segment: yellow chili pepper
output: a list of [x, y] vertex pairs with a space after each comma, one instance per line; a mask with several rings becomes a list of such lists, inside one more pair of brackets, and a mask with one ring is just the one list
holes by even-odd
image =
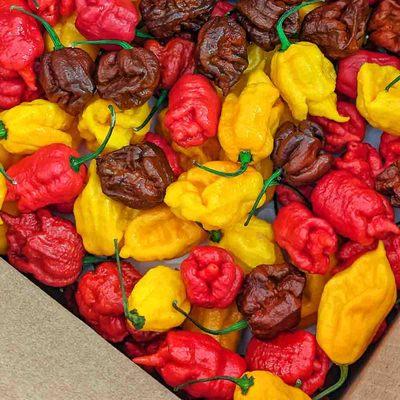
[[139, 261], [152, 261], [170, 259], [179, 257], [188, 252], [194, 246], [202, 242], [205, 237], [205, 232], [196, 223], [182, 220], [175, 216], [167, 206], [163, 205], [147, 210], [141, 211], [130, 223], [125, 231], [124, 240], [124, 245], [121, 251], [121, 257], [126, 258], [131, 257]]
[[0, 143], [8, 153], [19, 154], [32, 154], [40, 148], [55, 143], [60, 143], [71, 146], [72, 142], [71, 135], [67, 132], [71, 129], [74, 119], [57, 105], [46, 100], [39, 99], [29, 102], [24, 102], [10, 109], [0, 113]]
[[307, 14], [324, 4], [324, 2], [320, 2], [322, 1], [315, 3], [304, 7], [299, 10], [299, 15], [301, 23], [302, 22]]
[[144, 136], [149, 130], [151, 124], [147, 124], [142, 130], [135, 132], [133, 128], [141, 124], [146, 117], [150, 110], [148, 103], [138, 107], [123, 111], [118, 109], [112, 102], [105, 100], [96, 98], [87, 105], [79, 119], [78, 129], [82, 138], [87, 139], [89, 149], [95, 149], [104, 139], [108, 132], [110, 120], [110, 114], [108, 108], [110, 104], [114, 105], [116, 113], [116, 124], [113, 135], [106, 146], [106, 151], [111, 151], [119, 149], [131, 143], [137, 143], [142, 141]]
[[283, 22], [291, 15], [306, 5], [314, 2], [306, 2], [294, 7], [283, 14], [279, 20], [277, 26], [277, 30], [281, 43], [281, 49], [275, 53], [272, 59], [271, 70], [271, 77], [273, 82], [280, 92], [285, 101], [287, 102], [295, 119], [301, 121], [306, 119], [308, 114], [315, 116], [321, 116], [339, 122], [346, 122], [349, 118], [341, 116], [337, 110], [337, 97], [335, 93], [336, 81], [336, 73], [333, 64], [326, 58], [317, 45], [309, 42], [299, 42], [292, 45], [283, 30]]
[[[221, 177], [199, 168], [195, 167], [179, 176], [178, 181], [171, 184], [167, 189], [164, 201], [178, 217], [191, 221], [200, 222], [206, 230], [219, 229], [242, 221], [251, 209], [254, 202], [263, 186], [263, 180], [262, 175], [250, 166], [242, 175], [231, 178]], [[224, 172], [234, 172], [237, 168], [237, 164], [227, 161], [206, 162], [205, 166]], [[261, 204], [265, 201], [265, 196], [263, 196]]]
[[151, 331], [162, 332], [181, 325], [184, 321], [185, 317], [174, 309], [171, 304], [175, 301], [186, 312], [190, 312], [190, 304], [187, 299], [185, 286], [181, 277], [180, 271], [174, 270], [169, 267], [161, 265], [150, 269], [137, 283], [131, 293], [128, 300], [128, 323], [132, 324], [135, 329], [146, 331]]
[[101, 187], [100, 180], [96, 172], [96, 162], [92, 161], [89, 168], [88, 177], [88, 183], [76, 200], [74, 206], [74, 213], [77, 231], [82, 237], [84, 246], [87, 252], [99, 256], [109, 256], [114, 254], [113, 240], [115, 237], [119, 241], [122, 239], [124, 232], [129, 223], [138, 213], [138, 211], [127, 207], [103, 194]]
[[400, 77], [400, 71], [394, 67], [390, 66], [381, 66], [376, 64], [366, 63], [361, 68], [358, 74], [358, 85], [357, 108], [363, 117], [367, 120], [369, 124], [376, 128], [387, 132], [391, 134], [400, 136], [400, 82], [396, 82], [396, 78]]

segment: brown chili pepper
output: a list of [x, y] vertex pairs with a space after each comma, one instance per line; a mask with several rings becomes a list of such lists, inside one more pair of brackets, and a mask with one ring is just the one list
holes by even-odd
[[[301, 0], [239, 0], [237, 4], [237, 15], [238, 21], [247, 32], [249, 39], [265, 50], [268, 51], [273, 50], [279, 42], [278, 36], [276, 30], [276, 25], [282, 14], [288, 10], [294, 5], [301, 3]], [[300, 28], [300, 20], [298, 12], [289, 16], [283, 25], [285, 33], [288, 37], [292, 37], [297, 34]]]
[[304, 273], [300, 271], [292, 265], [284, 263], [285, 264], [267, 265], [261, 265], [252, 270], [246, 277], [242, 288], [237, 299], [238, 309], [246, 319], [253, 333], [257, 338], [265, 340], [272, 338], [281, 332], [296, 327], [300, 321], [302, 294], [306, 281]]
[[200, 72], [214, 80], [217, 85], [222, 89], [224, 95], [227, 95], [231, 87], [239, 80], [241, 75], [248, 66], [246, 32], [238, 23], [231, 18], [226, 16], [214, 17], [203, 26], [199, 32], [196, 51], [196, 56]]
[[338, 59], [343, 58], [352, 54], [359, 50], [364, 40], [369, 13], [369, 5], [368, 0], [337, 0], [321, 6], [308, 13], [303, 22], [300, 35], [300, 39], [304, 41], [308, 41], [318, 45], [325, 55], [333, 59]]
[[174, 175], [165, 155], [161, 149], [152, 143], [141, 143], [139, 144], [126, 146], [120, 149], [97, 158], [97, 172], [100, 178], [103, 193], [112, 198], [123, 203], [129, 207], [137, 209], [146, 209], [154, 207], [163, 202], [167, 186], [174, 181]]
[[329, 171], [334, 161], [333, 156], [324, 152], [322, 149], [324, 145], [323, 138], [323, 133], [320, 127], [316, 124], [307, 120], [301, 122], [297, 125], [291, 122], [284, 123], [278, 130], [275, 136], [275, 143], [272, 157], [275, 167], [283, 168], [283, 176], [288, 183], [297, 186], [307, 185], [316, 181]]
[[400, 207], [400, 159], [386, 168], [381, 174], [376, 177], [375, 189], [382, 194], [390, 198], [391, 204], [395, 207]]

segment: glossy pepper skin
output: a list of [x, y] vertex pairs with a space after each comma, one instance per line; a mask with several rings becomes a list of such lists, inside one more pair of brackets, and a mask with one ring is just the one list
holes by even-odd
[[[190, 380], [206, 378], [222, 375], [226, 375], [239, 378], [243, 374], [246, 369], [246, 363], [239, 355], [229, 350], [224, 348], [213, 338], [207, 335], [201, 333], [184, 331], [170, 331], [167, 335], [166, 340], [157, 353], [147, 356], [135, 358], [132, 360], [141, 366], [154, 366], [168, 385], [175, 386], [185, 383]], [[185, 387], [184, 391], [195, 398], [205, 398], [219, 400], [231, 400], [236, 387], [232, 382], [224, 381], [213, 381], [215, 382], [198, 383]]]
[[381, 137], [381, 140], [379, 150], [380, 154], [385, 162], [385, 167], [389, 166], [394, 162], [400, 159], [400, 137], [392, 135], [384, 132]]
[[261, 341], [253, 337], [249, 343], [247, 348], [245, 357], [248, 369], [268, 371], [278, 376], [287, 384], [293, 386], [296, 384], [297, 380], [301, 380], [301, 390], [310, 395], [323, 386], [328, 371], [330, 367], [330, 362], [328, 358], [319, 346], [314, 335], [304, 330], [298, 330], [291, 332], [282, 332], [275, 338], [269, 341]]
[[373, 339], [380, 326], [394, 305], [397, 296], [395, 280], [387, 258], [383, 242], [379, 242], [377, 250], [366, 253], [355, 261], [350, 267], [336, 275], [325, 286], [318, 312], [317, 335], [318, 343], [333, 362], [343, 365], [352, 364], [360, 358]]
[[[75, 296], [80, 315], [102, 336], [107, 340], [115, 343], [120, 342], [128, 336], [128, 332], [125, 320], [119, 279], [118, 278], [117, 267], [115, 262], [105, 262], [98, 265], [94, 271], [89, 271], [80, 279]], [[129, 263], [123, 262], [121, 266], [124, 284], [127, 295], [129, 295], [137, 281], [141, 278], [141, 274]]]
[[348, 171], [333, 171], [323, 177], [317, 184], [311, 196], [311, 200], [314, 212], [318, 216], [325, 219], [334, 229], [337, 233], [352, 240], [364, 245], [368, 245], [372, 243], [377, 239], [384, 239], [392, 233], [399, 233], [399, 228], [393, 223], [394, 217], [393, 210], [388, 201], [381, 195], [368, 187], [368, 185], [360, 180]]
[[40, 210], [35, 213], [28, 213], [15, 217], [2, 212], [1, 216], [7, 227], [7, 235], [8, 248], [7, 255], [10, 263], [22, 272], [33, 275], [38, 281], [48, 286], [61, 287], [69, 285], [76, 281], [81, 271], [83, 263], [84, 251], [82, 240], [71, 222], [53, 215], [47, 210]]
[[75, 0], [37, 0], [38, 8], [34, 0], [28, 0], [28, 4], [31, 10], [41, 17], [45, 19], [49, 24], [53, 26], [58, 23], [61, 17], [68, 17], [74, 12], [75, 8]]
[[368, 63], [377, 64], [383, 66], [392, 66], [400, 70], [400, 60], [399, 58], [389, 54], [371, 51], [363, 49], [339, 61], [338, 66], [338, 73], [336, 87], [339, 93], [341, 93], [352, 99], [357, 99], [357, 76], [359, 71], [363, 64]]
[[180, 269], [183, 281], [184, 281], [188, 298], [191, 304], [207, 308], [226, 308], [234, 301], [242, 284], [244, 275], [242, 270], [235, 262], [231, 254], [224, 249], [212, 246], [198, 246], [192, 250], [189, 256], [181, 264]]
[[279, 246], [287, 251], [294, 265], [304, 271], [323, 275], [327, 273], [330, 265], [330, 256], [336, 253], [338, 246], [338, 240], [334, 230], [328, 222], [320, 218], [315, 217], [311, 211], [301, 203], [294, 202], [282, 208], [281, 208], [273, 224], [275, 239]]
[[174, 85], [169, 94], [169, 107], [165, 117], [165, 125], [171, 136], [172, 140], [181, 146], [186, 147], [197, 146], [202, 144], [209, 138], [216, 136], [221, 108], [221, 102], [216, 91], [209, 81], [204, 76], [197, 74], [185, 74]]

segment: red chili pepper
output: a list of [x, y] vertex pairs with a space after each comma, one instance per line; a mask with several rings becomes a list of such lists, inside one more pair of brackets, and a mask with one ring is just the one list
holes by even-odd
[[51, 205], [71, 202], [79, 195], [82, 190], [86, 180], [86, 175], [87, 171], [84, 163], [97, 157], [104, 149], [114, 129], [116, 120], [114, 108], [109, 106], [111, 114], [111, 125], [108, 133], [105, 139], [99, 148], [94, 152], [80, 157], [76, 150], [63, 144], [51, 144], [40, 149], [33, 154], [24, 158], [9, 168], [7, 172], [14, 182], [7, 181], [7, 192], [6, 201], [17, 201], [20, 212], [30, 212]]
[[400, 234], [400, 231], [393, 221], [394, 217], [393, 209], [386, 198], [370, 188], [363, 182], [352, 174], [346, 171], [332, 171], [323, 177], [317, 184], [311, 196], [314, 213], [327, 221], [335, 230], [338, 234], [364, 245], [369, 245], [377, 239], [386, 239], [391, 233]]
[[326, 377], [330, 367], [330, 363], [329, 359], [319, 346], [314, 335], [304, 330], [299, 330], [294, 332], [282, 332], [274, 339], [267, 341], [262, 341], [254, 337], [250, 341], [246, 351], [246, 359], [248, 370], [263, 370], [268, 371], [278, 376], [286, 383], [293, 386], [301, 382], [300, 388], [306, 393], [311, 395], [324, 385]]
[[194, 55], [195, 49], [194, 43], [188, 40], [181, 38], [173, 38], [164, 46], [155, 40], [147, 40], [144, 45], [144, 48], [154, 53], [160, 63], [161, 73], [160, 87], [166, 89], [170, 89], [183, 74], [193, 74], [195, 67]]
[[84, 251], [82, 240], [71, 222], [56, 216], [52, 216], [48, 210], [40, 210], [35, 213], [23, 214], [19, 216], [12, 216], [2, 212], [1, 216], [7, 225], [8, 259], [13, 266], [22, 272], [32, 274], [37, 280], [46, 285], [56, 287], [62, 287], [72, 284], [78, 277], [81, 271], [83, 263]]
[[340, 170], [345, 170], [354, 174], [371, 188], [375, 189], [375, 178], [384, 170], [381, 158], [377, 150], [368, 143], [350, 142], [347, 146], [347, 151], [342, 157], [335, 160], [335, 167]]
[[400, 289], [400, 235], [396, 234], [395, 235], [391, 235], [386, 239], [384, 241], [385, 248], [387, 257], [391, 266], [392, 270], [394, 274], [397, 288]]
[[386, 54], [387, 53], [374, 52], [366, 50], [359, 50], [359, 51], [339, 61], [338, 66], [337, 84], [336, 87], [338, 91], [352, 99], [357, 99], [357, 76], [361, 66], [365, 63], [374, 63], [383, 66], [392, 66], [400, 70], [400, 59], [397, 57]]
[[[134, 362], [142, 366], [156, 367], [158, 372], [166, 383], [171, 386], [177, 386], [185, 383], [188, 381], [212, 377], [220, 375], [225, 375], [239, 378], [246, 370], [246, 364], [243, 358], [231, 351], [222, 347], [215, 339], [208, 335], [196, 332], [182, 331], [169, 331], [165, 341], [156, 354], [133, 358]], [[190, 395], [196, 398], [204, 398], [216, 400], [232, 400], [235, 387], [235, 383], [227, 381], [211, 381], [213, 382], [198, 383], [185, 387], [184, 390]]]
[[294, 265], [300, 269], [311, 273], [324, 274], [328, 271], [330, 264], [330, 255], [333, 255], [337, 250], [337, 237], [333, 229], [328, 222], [322, 219], [315, 217], [307, 207], [300, 203], [294, 202], [280, 209], [276, 219], [273, 224], [275, 239], [279, 246], [287, 251]]
[[339, 123], [323, 117], [311, 117], [311, 120], [315, 122], [323, 128], [325, 140], [325, 144], [324, 149], [329, 152], [339, 152], [348, 142], [359, 142], [363, 141], [366, 131], [366, 123], [364, 119], [358, 111], [355, 105], [351, 103], [343, 101], [338, 101], [337, 108], [340, 115], [351, 118], [346, 123]]
[[307, 205], [310, 196], [313, 189], [313, 186], [290, 187], [286, 185], [281, 184], [276, 187], [276, 191], [277, 199], [280, 204], [284, 206], [294, 202], [298, 202]]
[[172, 148], [164, 137], [158, 134], [152, 133], [150, 132], [146, 134], [144, 140], [147, 142], [152, 143], [159, 147], [164, 153], [175, 176], [178, 177], [183, 171], [183, 170], [179, 163], [179, 157], [175, 151]]
[[382, 133], [381, 140], [379, 150], [381, 155], [385, 161], [385, 169], [389, 166], [400, 159], [400, 137], [398, 136], [391, 135], [387, 133]]
[[68, 16], [73, 13], [75, 8], [75, 4], [74, 0], [28, 0], [28, 5], [32, 11], [44, 19], [53, 26], [57, 24], [62, 16]]
[[[80, 315], [87, 321], [89, 325], [108, 341], [115, 342], [119, 342], [128, 336], [120, 286], [116, 262], [105, 262], [98, 265], [96, 269], [85, 274], [79, 282], [75, 297], [78, 307]], [[128, 297], [137, 282], [141, 277], [141, 274], [130, 264], [126, 262], [121, 262], [122, 272], [126, 292]]]
[[172, 88], [169, 95], [169, 108], [165, 117], [165, 125], [169, 132], [173, 141], [183, 147], [197, 146], [203, 144], [208, 138], [216, 136], [221, 108], [221, 101], [215, 89], [208, 79], [201, 75], [197, 74], [186, 74], [181, 77]]
[[234, 6], [230, 3], [227, 1], [222, 1], [217, 1], [217, 3], [215, 5], [211, 14], [212, 17], [220, 16], [224, 16], [225, 15], [234, 9]]
[[225, 250], [221, 248], [213, 246], [198, 246], [192, 250], [188, 258], [183, 261], [180, 267], [182, 277], [185, 284], [188, 298], [191, 304], [207, 308], [227, 308], [235, 299], [243, 282], [244, 276], [242, 269], [236, 264], [231, 254]]

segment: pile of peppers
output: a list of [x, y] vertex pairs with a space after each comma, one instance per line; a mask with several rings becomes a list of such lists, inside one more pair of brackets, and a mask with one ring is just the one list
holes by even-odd
[[[0, 253], [17, 269], [39, 284], [61, 289], [70, 307], [96, 332], [184, 398], [211, 400], [323, 400], [345, 384], [349, 369], [384, 332], [400, 288], [400, 230], [395, 211], [400, 205], [400, 7], [397, 0], [308, 0], [168, 1], [150, 0], [2, 0], [0, 12]], [[257, 214], [269, 204], [276, 214], [269, 222]], [[237, 352], [244, 331], [249, 338], [244, 355]]]

